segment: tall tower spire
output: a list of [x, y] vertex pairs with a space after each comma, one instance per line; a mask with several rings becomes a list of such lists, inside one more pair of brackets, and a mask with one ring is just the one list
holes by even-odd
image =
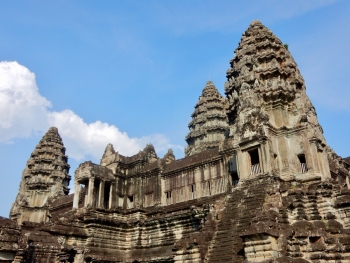
[[[325, 156], [326, 143], [324, 138], [322, 129], [318, 122], [315, 110], [306, 93], [305, 83], [293, 58], [288, 50], [272, 32], [259, 21], [253, 21], [243, 35], [238, 47], [235, 51], [235, 56], [230, 61], [230, 67], [227, 72], [227, 81], [225, 85], [225, 93], [228, 99], [227, 114], [230, 127], [229, 135], [235, 145], [242, 147], [246, 145], [252, 146], [259, 145], [259, 154], [248, 155], [244, 162], [249, 163], [251, 159], [257, 160], [260, 156], [261, 167], [256, 172], [278, 172], [285, 179], [305, 173], [300, 170], [300, 163], [307, 165], [308, 177], [322, 174], [326, 176], [329, 172], [318, 164]], [[246, 175], [254, 173], [247, 168]]]
[[205, 86], [192, 114], [192, 119], [188, 126], [189, 126], [190, 131], [186, 137], [186, 139], [188, 146], [185, 150], [186, 157], [202, 151], [219, 146], [220, 142], [224, 140], [225, 132], [228, 128], [226, 115], [225, 112], [225, 100], [219, 92], [212, 81], [208, 81]]
[[71, 178], [68, 174], [70, 167], [67, 162], [68, 158], [65, 154], [65, 148], [61, 138], [56, 127], [51, 127], [38, 144], [32, 153], [22, 174], [19, 192], [10, 212], [10, 218], [15, 219], [20, 223], [24, 221], [41, 222], [47, 221], [48, 209], [49, 204], [58, 197], [69, 193], [68, 185]]

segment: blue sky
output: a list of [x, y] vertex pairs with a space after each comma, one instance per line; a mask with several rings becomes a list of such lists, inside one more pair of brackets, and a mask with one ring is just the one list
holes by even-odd
[[7, 217], [18, 190], [21, 174], [31, 153], [42, 136], [52, 124], [58, 127], [67, 149], [72, 176], [79, 163], [88, 160], [98, 162], [107, 143], [111, 141], [121, 154], [128, 155], [138, 152], [148, 141], [154, 144], [161, 158], [169, 147], [173, 147], [177, 159], [183, 157], [184, 139], [188, 131], [187, 125], [194, 107], [207, 80], [212, 80], [222, 94], [226, 71], [242, 34], [253, 20], [258, 19], [275, 33], [289, 48], [306, 82], [307, 92], [315, 106], [328, 143], [342, 157], [350, 156], [349, 130], [350, 126], [350, 92], [348, 79], [350, 68], [350, 0], [313, 0], [220, 1], [212, 1], [1, 1], [0, 6], [0, 177], [0, 215]]

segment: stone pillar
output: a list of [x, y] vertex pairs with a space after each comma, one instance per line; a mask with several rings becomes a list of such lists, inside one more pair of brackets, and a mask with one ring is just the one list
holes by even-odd
[[101, 179], [99, 186], [99, 190], [98, 203], [98, 207], [100, 208], [104, 208], [104, 193], [105, 185], [105, 181], [102, 181]]
[[249, 177], [250, 173], [250, 161], [248, 161], [248, 152], [237, 151], [237, 159], [238, 171], [240, 179], [241, 180], [243, 181]]
[[[328, 157], [326, 152], [325, 150], [322, 154], [323, 162], [324, 171], [323, 171], [325, 176], [328, 178], [331, 178], [330, 170], [329, 165]], [[350, 184], [348, 184], [348, 187], [350, 187]]]
[[311, 139], [310, 142], [310, 149], [312, 161], [314, 169], [315, 174], [316, 173], [320, 171], [320, 167], [318, 157], [317, 147], [317, 143], [316, 139]]
[[94, 184], [95, 178], [89, 178], [88, 193], [88, 203], [87, 205], [92, 207], [93, 205], [93, 200]]
[[160, 197], [159, 197], [161, 205], [163, 206], [166, 205], [166, 200], [164, 192], [165, 192], [165, 181], [164, 177], [162, 177], [164, 178], [160, 177], [160, 186], [161, 184], [160, 191]]
[[121, 190], [117, 187], [119, 187], [119, 179], [117, 175], [115, 178], [114, 198], [114, 208], [118, 208], [119, 206], [119, 195], [121, 194]]
[[264, 141], [261, 141], [260, 154], [261, 158], [260, 163], [261, 167], [261, 171], [262, 173], [266, 173], [270, 172], [269, 166], [270, 167], [269, 149], [268, 144], [266, 140], [262, 140]]
[[202, 197], [202, 191], [201, 193], [202, 187], [201, 189], [202, 182], [201, 167], [196, 166], [198, 167], [194, 168], [195, 188], [196, 186], [195, 192], [196, 190], [196, 198], [198, 198]]
[[306, 160], [307, 166], [309, 173], [315, 173], [316, 170], [313, 155], [313, 151], [312, 146], [313, 146], [311, 141], [313, 140], [309, 140], [305, 139], [304, 142], [304, 146], [305, 148], [304, 153]]
[[88, 195], [89, 183], [87, 182], [84, 183], [85, 189], [85, 193], [83, 202], [83, 206], [86, 207], [88, 203]]
[[162, 183], [161, 174], [162, 173], [158, 172], [157, 177], [155, 189], [154, 194], [154, 204], [161, 205], [162, 198], [162, 194], [164, 191], [164, 189]]
[[107, 209], [111, 209], [113, 206], [113, 200], [115, 200], [114, 196], [115, 190], [114, 191], [115, 187], [113, 183], [110, 183], [110, 187], [109, 198], [109, 207], [107, 207]]
[[73, 205], [73, 209], [78, 209], [79, 199], [79, 191], [80, 185], [76, 180], [75, 182], [75, 189], [74, 194]]
[[[144, 193], [143, 184], [143, 180], [141, 178], [137, 178], [137, 181], [136, 179], [138, 189], [135, 193], [134, 198], [134, 207], [138, 208], [143, 206], [143, 191]], [[137, 191], [137, 195], [136, 193]]]
[[293, 175], [291, 172], [290, 166], [289, 163], [289, 158], [291, 149], [288, 146], [288, 138], [284, 136], [281, 136], [277, 138], [278, 148], [278, 152], [280, 160], [281, 174], [282, 179], [286, 180], [290, 180], [293, 179]]

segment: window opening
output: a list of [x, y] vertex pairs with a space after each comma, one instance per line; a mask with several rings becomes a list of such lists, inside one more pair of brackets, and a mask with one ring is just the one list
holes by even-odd
[[193, 184], [191, 185], [190, 186], [190, 199], [194, 199], [195, 197], [195, 185]]
[[124, 196], [119, 196], [118, 201], [118, 207], [122, 208], [123, 206], [124, 200]]
[[299, 156], [298, 154], [298, 158], [300, 163], [300, 171], [301, 173], [305, 173], [309, 170], [308, 169], [306, 162], [306, 159], [304, 154], [300, 154]]
[[104, 194], [104, 204], [103, 204], [105, 209], [109, 209], [109, 204], [110, 206], [109, 202], [110, 196], [110, 185], [108, 184], [105, 185]]
[[237, 165], [236, 156], [232, 156], [234, 157], [230, 158], [229, 163], [228, 161], [229, 173], [230, 174], [232, 181], [232, 185], [235, 186], [238, 184], [239, 180]]
[[251, 164], [251, 173], [249, 174], [254, 175], [258, 174], [262, 171], [260, 169], [260, 165], [259, 154], [258, 149], [254, 149], [256, 150], [249, 151], [249, 153]]
[[309, 237], [309, 242], [312, 243], [316, 243], [320, 241], [321, 241], [321, 237], [319, 236], [311, 236], [313, 237]]
[[80, 189], [80, 193], [83, 193], [83, 206], [87, 206], [88, 202], [88, 180], [86, 183], [85, 181], [82, 185], [81, 183]]
[[166, 197], [166, 203], [167, 205], [172, 204], [172, 191], [167, 191], [166, 193], [165, 191]]
[[238, 173], [236, 171], [235, 173], [231, 173], [232, 184], [233, 186], [237, 186], [237, 185], [239, 181]]
[[27, 257], [27, 262], [34, 263], [35, 261], [35, 248], [34, 241], [32, 240], [28, 240]]
[[133, 208], [134, 206], [133, 207], [134, 201], [134, 196], [128, 196], [128, 208]]
[[94, 206], [97, 207], [99, 206], [99, 183], [101, 182], [96, 182], [94, 185], [93, 193], [95, 194], [93, 194], [94, 198]]

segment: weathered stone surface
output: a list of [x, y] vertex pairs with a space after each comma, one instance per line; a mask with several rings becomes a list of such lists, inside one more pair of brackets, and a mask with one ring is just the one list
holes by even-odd
[[19, 248], [19, 242], [21, 234], [21, 230], [16, 221], [0, 217], [0, 262], [12, 262], [14, 259], [17, 252]]
[[71, 178], [68, 174], [70, 166], [67, 164], [68, 158], [65, 154], [65, 148], [56, 127], [51, 127], [43, 137], [32, 153], [23, 172], [19, 192], [10, 212], [10, 218], [18, 221], [19, 224], [24, 221], [39, 222], [47, 222], [50, 216], [48, 213], [50, 203], [59, 197], [69, 193], [69, 182]]
[[228, 128], [227, 119], [225, 111], [225, 100], [219, 92], [212, 81], [208, 81], [205, 86], [192, 114], [192, 119], [188, 126], [190, 131], [186, 138], [188, 146], [185, 150], [186, 157], [212, 148], [218, 147], [223, 140], [226, 132]]
[[[19, 194], [11, 212], [13, 220], [0, 218], [0, 252], [15, 262], [119, 262], [127, 263], [152, 262], [225, 263], [229, 262], [300, 263], [350, 262], [350, 186], [349, 182], [350, 158], [342, 158], [332, 151], [326, 142], [314, 108], [307, 96], [305, 84], [291, 55], [278, 38], [258, 21], [253, 21], [243, 36], [227, 71], [228, 80], [225, 86], [226, 100], [221, 96], [212, 82], [208, 82], [196, 106], [189, 125], [190, 131], [186, 139], [188, 145], [185, 158], [176, 160], [171, 149], [162, 158], [158, 157], [153, 146], [148, 145], [136, 155], [129, 157], [124, 156], [115, 151], [112, 144], [108, 144], [99, 165], [89, 161], [81, 164], [75, 172], [75, 186], [73, 195], [64, 195], [67, 185], [62, 182], [69, 182], [68, 170], [63, 145], [56, 129], [50, 129], [32, 155], [24, 172]], [[52, 218], [48, 221], [37, 217], [37, 211], [43, 211]], [[47, 182], [46, 178], [56, 178], [54, 185]]]

